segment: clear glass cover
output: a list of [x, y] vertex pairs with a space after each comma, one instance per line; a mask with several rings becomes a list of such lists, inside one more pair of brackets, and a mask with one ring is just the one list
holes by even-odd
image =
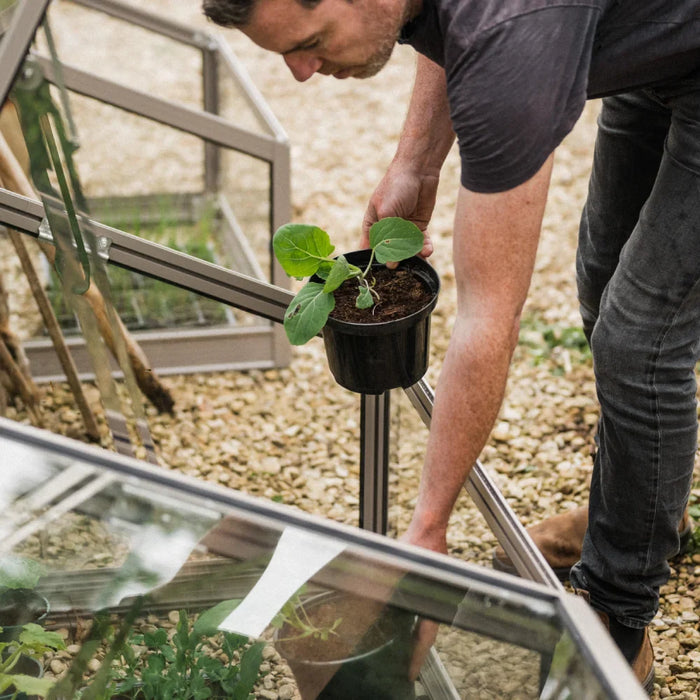
[[[0, 619], [6, 656], [21, 644], [24, 656], [37, 657], [44, 670], [42, 692], [53, 698], [276, 697], [284, 698], [606, 697], [576, 633], [559, 613], [558, 597], [532, 584], [408, 548], [394, 541], [181, 477], [154, 467], [0, 421], [0, 450], [3, 454], [0, 577]], [[409, 680], [415, 626], [425, 619], [438, 622], [437, 640], [416, 681]], [[15, 601], [21, 589], [38, 597], [38, 602]]]

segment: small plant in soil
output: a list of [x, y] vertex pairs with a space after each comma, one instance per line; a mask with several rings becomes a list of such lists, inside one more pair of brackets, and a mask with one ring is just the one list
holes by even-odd
[[301, 224], [287, 224], [278, 229], [273, 238], [274, 254], [287, 274], [298, 279], [314, 276], [322, 281], [309, 280], [291, 302], [284, 316], [284, 328], [291, 343], [295, 345], [304, 344], [322, 330], [335, 306], [334, 292], [347, 282], [354, 280], [357, 284], [356, 307], [360, 309], [371, 309], [379, 299], [372, 271], [373, 263], [399, 262], [416, 255], [423, 248], [424, 235], [414, 223], [397, 217], [389, 217], [376, 222], [370, 229], [369, 235], [371, 252], [368, 264], [363, 269], [348, 262], [344, 255], [331, 257], [335, 248], [326, 232], [316, 226]]
[[[0, 694], [10, 689], [16, 694], [20, 692], [30, 696], [45, 697], [55, 682], [52, 678], [38, 678], [42, 657], [46, 653], [64, 649], [65, 647], [62, 637], [58, 633], [48, 631], [34, 623], [28, 623], [23, 626], [18, 639], [7, 643], [0, 641]], [[21, 671], [24, 659], [30, 659], [35, 663], [37, 670], [37, 677]]]
[[333, 636], [338, 636], [337, 629], [343, 621], [343, 617], [335, 617], [326, 624], [320, 625], [310, 618], [302, 601], [301, 592], [297, 593], [289, 599], [272, 621], [272, 626], [278, 629], [294, 630], [293, 634], [283, 638], [279, 637], [276, 641], [281, 642], [310, 638], [322, 641], [327, 641]]
[[174, 634], [161, 627], [142, 633], [133, 633], [121, 650], [122, 665], [113, 678], [111, 697], [150, 700], [162, 700], [166, 698], [181, 700], [204, 700], [208, 698], [224, 698], [234, 700], [248, 700], [260, 673], [263, 643], [250, 644], [247, 637], [231, 633], [218, 631], [218, 625], [231, 609], [227, 601], [205, 612], [191, 625], [185, 610], [179, 611]]

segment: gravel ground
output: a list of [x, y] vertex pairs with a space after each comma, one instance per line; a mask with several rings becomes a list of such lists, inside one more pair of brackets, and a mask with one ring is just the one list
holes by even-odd
[[[177, 404], [174, 417], [148, 413], [161, 464], [167, 467], [348, 523], [357, 523], [359, 443], [359, 398], [336, 386], [327, 370], [320, 340], [295, 350], [290, 367], [274, 370], [165, 377]], [[481, 459], [523, 522], [529, 524], [585, 502], [592, 464], [591, 454], [597, 411], [590, 358], [567, 339], [580, 339], [573, 270], [578, 217], [585, 192], [598, 105], [592, 103], [558, 152], [534, 277], [523, 317], [523, 342], [517, 347], [502, 412]], [[302, 86], [295, 83], [278, 57], [268, 56], [231, 31], [225, 34], [286, 130], [292, 145], [293, 219], [323, 225], [347, 250], [355, 246], [366, 201], [390, 160], [411, 89], [414, 59], [410, 51], [401, 47], [382, 74], [364, 83], [314, 78]], [[662, 592], [661, 609], [651, 629], [658, 667], [654, 698], [698, 698], [700, 674], [700, 632], [698, 622], [700, 552], [674, 561], [671, 580]], [[432, 230], [436, 251], [432, 259], [441, 275], [443, 288], [433, 319], [429, 383], [435, 385], [456, 310], [450, 239], [458, 174], [457, 154], [452, 151], [445, 165]], [[427, 432], [402, 394], [394, 392], [392, 410], [391, 531], [398, 534], [405, 528], [415, 499]], [[448, 538], [451, 555], [488, 566], [495, 539], [466, 494], [455, 509]], [[115, 167], [110, 158], [93, 161], [86, 185], [94, 192], [117, 189], [139, 179], [148, 183], [163, 167], [145, 151], [137, 167]], [[51, 429], [77, 437], [83, 432], [73, 402], [64, 385], [43, 387]], [[201, 21], [196, 3], [155, 0], [148, 5], [194, 25]], [[172, 63], [158, 63], [158, 69], [143, 80], [156, 77], [159, 89], [180, 78]], [[168, 168], [188, 170], [191, 159], [186, 147], [170, 145]], [[71, 6], [60, 2], [61, 15], [75, 26], [88, 21]], [[700, 461], [698, 457], [692, 499], [700, 502]], [[192, 94], [178, 83], [172, 90], [186, 101]], [[109, 25], [105, 22], [99, 46], [109, 46]], [[107, 139], [107, 131], [95, 139], [94, 150]], [[162, 54], [152, 51], [151, 60], [160, 61]]]

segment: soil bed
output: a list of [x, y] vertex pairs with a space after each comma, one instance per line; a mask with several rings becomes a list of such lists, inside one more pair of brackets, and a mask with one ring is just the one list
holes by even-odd
[[368, 280], [379, 296], [378, 300], [375, 296], [375, 305], [368, 309], [360, 309], [356, 308], [357, 290], [357, 280], [346, 281], [334, 294], [336, 304], [331, 316], [342, 321], [354, 323], [379, 323], [405, 317], [425, 307], [432, 300], [433, 294], [422, 279], [416, 276], [408, 269], [391, 270], [385, 267], [376, 267], [372, 272]]

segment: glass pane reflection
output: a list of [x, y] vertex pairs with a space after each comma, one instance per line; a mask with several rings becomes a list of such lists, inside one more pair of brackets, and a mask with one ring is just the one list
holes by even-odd
[[[388, 540], [175, 475], [154, 467], [50, 437], [21, 444], [22, 429], [0, 420], [4, 522], [0, 558], [0, 581], [6, 584], [18, 561], [29, 562], [26, 586], [47, 600], [48, 614], [37, 616], [39, 634], [58, 633], [59, 648], [40, 653], [46, 697], [53, 698], [320, 698], [604, 698], [599, 681], [560, 615], [553, 597], [527, 584], [462, 565], [437, 565]], [[440, 623], [436, 646], [416, 683], [407, 680], [415, 625], [424, 617]], [[241, 614], [266, 579], [272, 587], [258, 605], [259, 632], [243, 629]], [[21, 625], [32, 620], [21, 617], [5, 624], [0, 640], [6, 655], [22, 643]], [[291, 573], [309, 565], [309, 579], [300, 585]], [[310, 561], [321, 547], [328, 547], [327, 563]], [[0, 594], [0, 619], [6, 612], [6, 590]], [[289, 532], [302, 534], [290, 549]], [[36, 586], [29, 578], [38, 571]]]

